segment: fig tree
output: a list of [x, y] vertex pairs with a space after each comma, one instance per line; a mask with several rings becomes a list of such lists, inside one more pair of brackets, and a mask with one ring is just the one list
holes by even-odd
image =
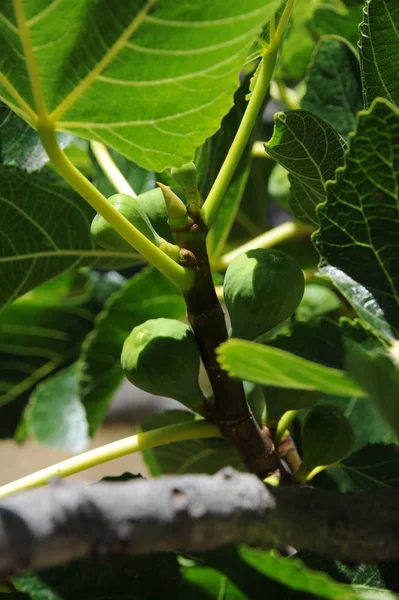
[[200, 351], [194, 335], [188, 326], [177, 320], [165, 318], [159, 318], [149, 320], [134, 328], [124, 343], [121, 358], [122, 366], [128, 379], [137, 387], [152, 394], [174, 398], [194, 410], [199, 409], [204, 400], [203, 394], [199, 386], [198, 380], [200, 365]]
[[224, 282], [224, 297], [231, 321], [231, 336], [251, 340], [271, 330], [291, 316], [298, 306], [302, 298], [304, 290], [304, 279], [302, 271], [295, 260], [280, 250], [268, 249], [255, 249], [239, 254], [232, 262], [227, 269]]

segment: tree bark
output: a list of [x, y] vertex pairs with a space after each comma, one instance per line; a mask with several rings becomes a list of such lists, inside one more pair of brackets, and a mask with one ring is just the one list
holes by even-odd
[[356, 494], [342, 494], [289, 485], [276, 488], [264, 486], [255, 475], [238, 473], [229, 467], [212, 476], [202, 475], [168, 476], [152, 480], [138, 480], [121, 483], [102, 483], [91, 485], [57, 483], [41, 489], [21, 493], [0, 501], [0, 576], [5, 577], [24, 570], [50, 567], [75, 559], [106, 553], [144, 554], [167, 550], [194, 552], [208, 551], [231, 544], [245, 543], [263, 548], [281, 548], [287, 546], [308, 550], [337, 559], [359, 562], [373, 562], [399, 559], [399, 489]]

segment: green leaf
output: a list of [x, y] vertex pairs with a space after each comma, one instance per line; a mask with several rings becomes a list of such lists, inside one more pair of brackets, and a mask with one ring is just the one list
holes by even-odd
[[399, 364], [394, 361], [380, 341], [358, 323], [351, 324], [347, 322], [345, 329], [346, 366], [349, 373], [358, 381], [371, 397], [380, 413], [399, 439], [399, 414], [397, 408], [397, 400], [399, 396]]
[[399, 446], [396, 444], [384, 445], [386, 444], [370, 444], [365, 446], [344, 460], [339, 467], [331, 467], [327, 469], [327, 474], [334, 479], [338, 487], [339, 491], [343, 493], [365, 491], [372, 491], [378, 489], [396, 488], [399, 487]]
[[[290, 557], [285, 558], [273, 553], [242, 546], [238, 548], [212, 554], [207, 557], [207, 562], [213, 567], [226, 574], [233, 583], [250, 598], [260, 598], [264, 597], [277, 598], [284, 598], [284, 588], [274, 587], [276, 583], [290, 588], [286, 598], [297, 598], [296, 592], [303, 592], [310, 595], [304, 598], [325, 598], [331, 600], [390, 600], [397, 600], [398, 596], [387, 590], [382, 590], [366, 586], [357, 587], [336, 582], [324, 573], [307, 568], [299, 558]], [[301, 594], [298, 598], [305, 600]]]
[[349, 583], [355, 586], [371, 586], [380, 589], [388, 588], [395, 592], [399, 590], [398, 562], [393, 561], [382, 563], [376, 565], [366, 564], [351, 565], [345, 564], [339, 561], [335, 561], [307, 551], [300, 551], [296, 556], [302, 560], [306, 566], [312, 569], [326, 572], [329, 575], [335, 580], [344, 583]]
[[345, 396], [364, 396], [365, 392], [347, 375], [342, 371], [324, 366], [307, 360], [285, 351], [273, 347], [235, 339], [231, 339], [220, 346], [217, 351], [218, 355], [218, 360], [222, 367], [232, 377], [250, 381], [264, 385], [269, 385], [286, 388], [312, 390], [317, 390], [327, 393]]
[[307, 75], [307, 91], [301, 103], [302, 107], [328, 122], [338, 133], [345, 137], [355, 129], [357, 112], [363, 108], [359, 63], [353, 48], [344, 40], [333, 37], [324, 36], [319, 42], [314, 51]]
[[[205, 0], [197, 2], [166, 0], [157, 3], [152, 0], [123, 0], [53, 4], [50, 11], [41, 0], [24, 3], [25, 21], [32, 43], [24, 36], [29, 51], [36, 63], [38, 74], [29, 73], [31, 63], [25, 61], [19, 27], [13, 9], [3, 11], [0, 27], [0, 54], [3, 58], [1, 95], [8, 104], [28, 121], [36, 110], [29, 74], [37, 97], [41, 90], [51, 121], [56, 123], [57, 129], [70, 132], [84, 138], [102, 141], [146, 168], [161, 171], [168, 166], [178, 166], [191, 160], [195, 149], [217, 130], [221, 119], [231, 106], [232, 96], [237, 86], [239, 72], [252, 41], [280, 4], [280, 0], [232, 0], [227, 3], [211, 3]], [[69, 23], [61, 36], [59, 30], [59, 23]]]
[[116, 252], [96, 249], [90, 235], [90, 225], [95, 212], [77, 194], [65, 185], [62, 179], [51, 172], [43, 172], [29, 175], [15, 169], [0, 167], [0, 206], [2, 210], [0, 229], [0, 306], [7, 304], [38, 285], [72, 268], [89, 264], [110, 267], [114, 264], [132, 264], [138, 260], [142, 261], [135, 252]]
[[352, 136], [344, 167], [337, 172], [337, 181], [327, 184], [327, 200], [318, 209], [320, 228], [314, 236], [314, 242], [320, 254], [322, 265], [329, 264], [341, 270], [370, 291], [382, 309], [389, 324], [399, 330], [399, 272], [397, 268], [399, 261], [399, 208], [397, 200], [397, 191], [399, 183], [399, 114], [398, 110], [382, 99], [375, 102], [367, 112], [360, 113], [356, 134]]
[[[11, 111], [9, 107], [0, 102], [0, 164], [7, 166], [13, 166], [24, 170], [29, 173], [41, 169], [49, 160], [36, 131], [30, 127], [27, 123]], [[60, 147], [65, 148], [73, 141], [74, 136], [60, 132], [57, 136]]]
[[[143, 457], [152, 476], [158, 476], [164, 474], [206, 473], [212, 474], [229, 464], [239, 471], [243, 469], [240, 458], [231, 444], [224, 439], [197, 439], [174, 443], [143, 451]], [[174, 410], [152, 415], [141, 426], [141, 431], [148, 431], [158, 428], [178, 423], [191, 422], [196, 418], [191, 412]]]
[[201, 566], [189, 566], [181, 569], [181, 576], [179, 600], [247, 600], [248, 596], [243, 594], [227, 577], [215, 569]]
[[97, 308], [90, 302], [70, 306], [66, 305], [44, 306], [31, 304], [26, 301], [19, 301], [5, 308], [0, 314], [0, 406], [15, 401], [27, 391], [32, 389], [38, 382], [52, 374], [57, 370], [76, 359], [80, 349], [80, 344], [91, 328]]
[[385, 318], [383, 311], [369, 290], [355, 281], [342, 271], [332, 266], [329, 265], [319, 268], [319, 273], [330, 280], [352, 307], [359, 317], [380, 335], [388, 340], [393, 339], [393, 334]]
[[87, 338], [83, 348], [80, 364], [80, 387], [82, 401], [85, 407], [89, 424], [90, 436], [94, 433], [101, 422], [115, 391], [123, 380], [124, 375], [120, 362], [120, 357], [124, 341], [134, 327], [151, 318], [166, 317], [180, 319], [184, 317], [186, 309], [183, 298], [179, 291], [156, 270], [148, 268], [128, 281], [119, 291], [112, 295], [101, 313], [97, 316], [94, 329]]
[[326, 4], [325, 6], [316, 5], [316, 9], [311, 22], [310, 27], [314, 35], [321, 36], [327, 34], [331, 34], [339, 36], [346, 39], [353, 47], [357, 47], [359, 36], [359, 25], [362, 20], [362, 13], [364, 4], [363, 0], [356, 1], [346, 7], [342, 6], [334, 6]]
[[[177, 598], [179, 575], [179, 568], [176, 555], [169, 553], [159, 553], [144, 557], [107, 557], [107, 560], [76, 561], [66, 566], [35, 572], [30, 572], [11, 579], [17, 590], [27, 593], [32, 600], [83, 600], [99, 598], [106, 600], [158, 600], [162, 597]], [[107, 551], [106, 544], [99, 543], [98, 551], [99, 558], [103, 558], [101, 551]]]
[[384, 0], [383, 2], [374, 0], [366, 0], [363, 22], [360, 28], [360, 41], [359, 45], [360, 51], [364, 101], [367, 109], [376, 97], [383, 97], [399, 107], [399, 90], [397, 74], [399, 67], [399, 58], [397, 50], [398, 44], [399, 14], [399, 4], [394, 0]]
[[40, 444], [74, 453], [79, 453], [87, 450], [89, 446], [88, 425], [84, 408], [79, 397], [78, 381], [76, 375], [76, 366], [74, 365], [37, 385], [30, 397], [29, 403], [24, 419], [29, 434], [34, 436]]
[[371, 398], [360, 398], [354, 397], [349, 399], [336, 396], [327, 396], [317, 402], [320, 404], [326, 404], [331, 405], [339, 409], [348, 420], [356, 434], [352, 452], [355, 452], [367, 444], [387, 444], [396, 443], [396, 437], [380, 414]]
[[296, 321], [301, 322], [306, 322], [316, 320], [340, 308], [341, 302], [337, 295], [332, 290], [325, 286], [314, 284], [307, 284], [305, 287], [304, 295], [301, 302], [296, 311], [295, 316]]
[[343, 164], [345, 145], [343, 138], [325, 121], [305, 110], [300, 110], [287, 113], [276, 113], [273, 137], [266, 145], [267, 152], [280, 164], [290, 172], [289, 178], [291, 185], [291, 208], [296, 218], [317, 226], [316, 206], [325, 199], [325, 184], [327, 180], [334, 178], [336, 168]]

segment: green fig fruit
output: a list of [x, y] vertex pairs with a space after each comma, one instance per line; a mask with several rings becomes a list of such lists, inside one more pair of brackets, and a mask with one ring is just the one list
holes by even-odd
[[342, 459], [345, 455], [349, 453], [355, 441], [355, 436], [351, 425], [344, 415], [336, 408], [330, 405], [318, 405], [309, 410], [303, 421], [301, 439], [303, 455], [303, 464], [305, 468], [310, 469], [319, 466], [330, 465]]
[[224, 297], [231, 321], [232, 331], [232, 336], [243, 339], [252, 340], [271, 330], [291, 316], [301, 301], [304, 291], [304, 276], [297, 262], [291, 257], [279, 250], [269, 249], [255, 249], [239, 254], [232, 262], [227, 269], [224, 282]]
[[[125, 194], [115, 194], [107, 200], [123, 215], [144, 235], [158, 247], [162, 244], [163, 240], [154, 229], [148, 217], [140, 205], [139, 200]], [[104, 248], [114, 250], [121, 250], [132, 249], [131, 245], [120, 236], [113, 228], [101, 215], [97, 214], [94, 218], [91, 225], [91, 233], [97, 243]]]
[[124, 343], [121, 358], [122, 366], [128, 379], [137, 387], [152, 394], [174, 398], [194, 410], [200, 407], [204, 401], [204, 397], [199, 385], [198, 380], [200, 365], [200, 351], [194, 335], [188, 326], [177, 320], [165, 318], [159, 318], [149, 320], [134, 328]]
[[170, 227], [168, 223], [168, 215], [162, 191], [159, 187], [139, 195], [137, 199], [141, 209], [146, 214], [155, 230], [157, 231], [162, 238], [169, 242], [173, 242], [173, 239]]

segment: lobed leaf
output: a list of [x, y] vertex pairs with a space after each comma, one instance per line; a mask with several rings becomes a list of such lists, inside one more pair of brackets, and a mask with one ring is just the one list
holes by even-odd
[[320, 255], [322, 266], [326, 264], [332, 265], [363, 286], [371, 293], [383, 311], [386, 319], [393, 328], [399, 329], [399, 272], [397, 266], [399, 262], [399, 209], [397, 195], [399, 180], [399, 110], [384, 100], [376, 100], [368, 111], [359, 114], [357, 132], [352, 136], [344, 167], [338, 171], [336, 181], [328, 183], [326, 187], [327, 199], [318, 209], [320, 228], [312, 238]]
[[276, 113], [273, 137], [265, 146], [268, 153], [290, 173], [289, 177], [291, 185], [291, 208], [296, 218], [313, 225], [317, 225], [316, 206], [325, 200], [325, 184], [329, 179], [333, 179], [337, 168], [343, 164], [345, 149], [346, 145], [342, 137], [325, 121], [305, 110], [300, 110], [287, 113]]

